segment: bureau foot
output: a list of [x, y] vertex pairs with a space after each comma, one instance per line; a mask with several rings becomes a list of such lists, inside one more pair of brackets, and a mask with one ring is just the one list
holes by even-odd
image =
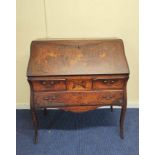
[[110, 106], [111, 110], [112, 113], [113, 111], [113, 106]]
[[124, 123], [126, 110], [126, 106], [122, 106], [121, 110], [120, 121], [120, 135], [121, 139], [124, 139]]
[[45, 107], [43, 111], [44, 115], [45, 117], [47, 114], [47, 109]]
[[37, 144], [38, 142], [38, 130], [36, 128], [34, 138], [34, 144]]

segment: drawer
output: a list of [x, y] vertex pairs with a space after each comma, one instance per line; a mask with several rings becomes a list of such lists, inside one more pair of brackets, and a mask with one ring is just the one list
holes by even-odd
[[74, 91], [89, 90], [93, 89], [92, 88], [92, 81], [88, 79], [70, 79], [68, 80], [67, 81], [67, 90]]
[[42, 80], [32, 81], [32, 86], [34, 91], [55, 91], [59, 90], [57, 91], [63, 90], [61, 91], [66, 90], [66, 80], [64, 79], [55, 79], [53, 80]]
[[122, 89], [125, 83], [125, 80], [123, 79], [108, 79], [96, 78], [98, 79], [93, 79], [93, 88], [94, 90], [105, 89]]
[[93, 105], [103, 105], [118, 104], [122, 104], [123, 100], [123, 91], [99, 91], [101, 92], [96, 91], [74, 92], [63, 91], [65, 92], [36, 92], [34, 96], [34, 102], [37, 106], [42, 107], [55, 107], [68, 106], [72, 106]]

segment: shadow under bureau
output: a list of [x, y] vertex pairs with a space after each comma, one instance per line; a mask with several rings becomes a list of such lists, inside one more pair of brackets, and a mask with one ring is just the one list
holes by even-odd
[[101, 106], [110, 106], [112, 111], [114, 106], [121, 106], [120, 123], [120, 135], [123, 139], [123, 128], [125, 113], [127, 106], [127, 92], [126, 87], [129, 76], [129, 70], [127, 62], [124, 51], [123, 41], [120, 39], [90, 39], [92, 40], [85, 39], [81, 40], [75, 39], [77, 40], [38, 40], [32, 41], [31, 45], [31, 49], [27, 72], [28, 81], [30, 85], [30, 106], [32, 114], [32, 119], [35, 133], [34, 142], [37, 143], [38, 139], [38, 120], [36, 110], [43, 107], [45, 113], [47, 108], [57, 108], [62, 109], [66, 111], [79, 112], [83, 112], [95, 109]]

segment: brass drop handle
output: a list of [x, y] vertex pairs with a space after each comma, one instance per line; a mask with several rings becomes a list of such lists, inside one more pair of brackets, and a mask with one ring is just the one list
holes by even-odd
[[51, 81], [50, 84], [53, 85], [54, 83], [54, 81]]
[[49, 100], [49, 97], [44, 97], [44, 100]]
[[50, 97], [44, 97], [44, 100], [48, 100], [51, 99], [52, 100], [56, 99], [56, 96], [54, 95]]
[[113, 97], [110, 95], [108, 96], [103, 96], [103, 98], [106, 98], [104, 99], [109, 100]]
[[110, 84], [112, 84], [116, 82], [115, 80], [110, 80]]
[[103, 80], [104, 83], [107, 83], [109, 81], [107, 80]]
[[[50, 83], [49, 82], [48, 83], [46, 81], [42, 81], [42, 83], [43, 85], [47, 85], [47, 87], [50, 87], [51, 85], [55, 84], [55, 82], [54, 81], [50, 81]], [[48, 84], [48, 85], [47, 84]]]
[[46, 81], [43, 81], [42, 84], [45, 85], [47, 84]]
[[106, 99], [108, 100], [112, 98], [112, 96], [107, 96]]

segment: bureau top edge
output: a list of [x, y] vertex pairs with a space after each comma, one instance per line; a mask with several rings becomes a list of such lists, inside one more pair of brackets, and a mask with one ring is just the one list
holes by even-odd
[[129, 78], [129, 74], [113, 74], [101, 75], [98, 74], [94, 75], [57, 75], [51, 76], [53, 75], [43, 76], [38, 76], [40, 75], [36, 76], [27, 76], [28, 81], [29, 80], [34, 79], [61, 79], [59, 78], [64, 79], [64, 78], [67, 79], [67, 78], [74, 79], [89, 79], [100, 78], [107, 79], [105, 78], [110, 79], [115, 79], [113, 78], [118, 79], [127, 79]]

